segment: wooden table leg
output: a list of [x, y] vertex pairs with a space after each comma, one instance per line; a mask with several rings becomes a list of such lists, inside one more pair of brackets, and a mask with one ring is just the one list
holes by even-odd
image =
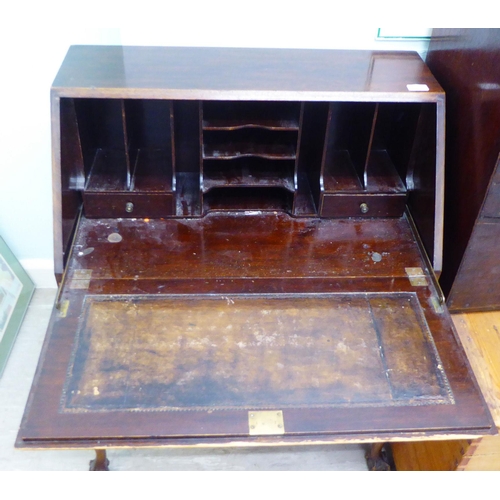
[[391, 467], [388, 458], [385, 453], [385, 449], [384, 447], [386, 443], [373, 443], [368, 451], [365, 456], [367, 463], [368, 469], [371, 471], [390, 471]]
[[90, 471], [109, 471], [109, 461], [106, 456], [106, 450], [100, 449], [96, 449], [96, 458], [90, 461], [89, 468]]

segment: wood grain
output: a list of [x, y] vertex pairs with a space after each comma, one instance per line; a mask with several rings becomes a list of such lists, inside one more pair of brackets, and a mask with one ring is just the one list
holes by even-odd
[[391, 447], [397, 471], [452, 471], [456, 469], [463, 459], [464, 453], [470, 448], [470, 442], [467, 440], [458, 440], [454, 441], [427, 441], [407, 443], [392, 443]]
[[500, 428], [500, 311], [495, 312], [473, 313], [453, 315], [453, 319], [458, 333], [466, 351], [467, 355], [498, 428]]
[[[500, 470], [500, 434], [492, 436], [486, 436], [473, 440], [447, 441], [432, 441], [416, 443], [395, 443], [391, 445], [397, 469], [402, 470]], [[492, 312], [453, 314], [453, 320], [458, 333], [485, 399], [488, 404], [497, 428], [500, 428], [500, 311]]]

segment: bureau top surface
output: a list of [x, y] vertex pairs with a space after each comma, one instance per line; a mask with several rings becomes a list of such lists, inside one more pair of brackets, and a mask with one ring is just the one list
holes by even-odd
[[419, 101], [436, 101], [443, 97], [443, 91], [417, 53], [412, 52], [291, 49], [266, 49], [109, 46], [71, 46], [53, 84], [53, 90], [57, 95], [71, 97], [162, 98], [190, 99], [293, 100]]

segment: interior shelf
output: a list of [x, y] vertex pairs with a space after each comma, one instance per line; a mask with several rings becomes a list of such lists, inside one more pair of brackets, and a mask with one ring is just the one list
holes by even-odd
[[208, 192], [203, 198], [204, 208], [203, 206], [204, 213], [214, 210], [219, 211], [282, 211], [291, 213], [293, 201], [293, 194], [289, 190], [274, 187], [270, 188], [256, 188], [241, 187], [239, 188], [224, 188], [214, 189]]
[[170, 152], [164, 149], [156, 149], [142, 148], [137, 150], [136, 154], [131, 182], [131, 190], [154, 192], [169, 192], [173, 191], [173, 180], [171, 158]]
[[206, 192], [213, 188], [228, 187], [281, 187], [293, 192], [294, 190], [294, 161], [275, 161], [258, 158], [239, 158], [221, 163], [217, 161], [205, 161], [203, 165], [203, 192]]
[[367, 163], [365, 178], [366, 191], [376, 193], [406, 193], [406, 187], [395, 167], [387, 151], [385, 150], [372, 150]]
[[295, 160], [297, 153], [297, 134], [293, 132], [273, 131], [250, 128], [246, 128], [233, 131], [212, 131], [203, 134], [202, 156], [204, 160], [225, 159], [236, 159], [242, 157], [249, 157], [253, 156], [270, 159], [282, 160]]
[[116, 192], [129, 190], [130, 180], [130, 176], [127, 167], [127, 160], [125, 151], [109, 149], [97, 148], [95, 152], [94, 160], [90, 168], [85, 189], [86, 192]]
[[406, 188], [388, 154], [386, 150], [371, 151], [367, 164], [363, 179], [360, 178], [352, 162], [349, 152], [344, 150], [339, 151], [333, 151], [329, 157], [329, 161], [325, 166], [323, 179], [324, 193], [343, 193], [347, 192], [368, 193], [406, 193]]
[[293, 144], [270, 144], [266, 145], [253, 143], [231, 143], [229, 144], [222, 144], [204, 145], [203, 150], [203, 159], [213, 160], [236, 159], [243, 157], [250, 157], [254, 156], [264, 158], [278, 160], [294, 160], [296, 157], [295, 149]]
[[221, 102], [208, 101], [203, 103], [202, 111], [203, 115], [202, 124], [202, 128], [207, 131], [214, 130], [236, 130], [248, 128], [258, 128], [270, 130], [299, 131], [300, 121], [300, 103], [294, 102]]
[[213, 210], [284, 210], [291, 213], [294, 206], [294, 196], [296, 192], [296, 174], [299, 145], [302, 104], [295, 102], [222, 102], [208, 101], [200, 104], [201, 127], [201, 190], [203, 198], [203, 213]]
[[126, 192], [130, 191], [147, 192], [172, 192], [172, 179], [171, 166], [167, 152], [163, 150], [140, 149], [135, 152], [135, 158], [130, 175], [126, 165], [127, 161], [125, 152], [121, 151], [98, 148], [90, 170], [87, 183], [84, 191], [93, 193], [106, 192]]
[[329, 152], [327, 160], [325, 162], [323, 173], [323, 180], [324, 192], [330, 193], [339, 192], [359, 192], [363, 191], [363, 184], [355, 168], [350, 156], [349, 151], [345, 150], [335, 150]]

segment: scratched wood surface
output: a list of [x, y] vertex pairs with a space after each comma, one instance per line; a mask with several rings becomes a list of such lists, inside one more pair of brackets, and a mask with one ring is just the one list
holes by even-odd
[[419, 267], [423, 263], [407, 219], [373, 219], [365, 220], [293, 218], [282, 212], [268, 213], [256, 211], [237, 213], [212, 213], [200, 219], [82, 219], [75, 244], [72, 261], [68, 265], [68, 276], [81, 269], [92, 270], [92, 280], [224, 279], [242, 278], [247, 279], [280, 278], [290, 279], [340, 277], [407, 277], [405, 267]]
[[[68, 307], [54, 311], [33, 388], [16, 445], [21, 446], [110, 446], [220, 444], [264, 442], [262, 436], [249, 436], [248, 411], [265, 408], [283, 411], [285, 435], [266, 437], [268, 443], [305, 442], [373, 441], [401, 437], [488, 434], [493, 424], [473, 381], [445, 308], [441, 307], [431, 272], [420, 254], [408, 219], [346, 220], [293, 218], [285, 213], [214, 213], [198, 219], [166, 220], [81, 220], [59, 300]], [[421, 268], [422, 279], [416, 284], [407, 276], [407, 268]], [[266, 343], [257, 346], [256, 330]], [[227, 334], [231, 326], [240, 333]]]

